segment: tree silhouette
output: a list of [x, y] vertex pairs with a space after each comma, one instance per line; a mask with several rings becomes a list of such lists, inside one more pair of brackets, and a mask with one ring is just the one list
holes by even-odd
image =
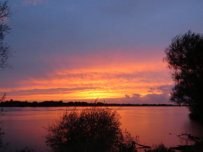
[[178, 104], [185, 103], [190, 105], [191, 115], [191, 117], [193, 117], [200, 120], [203, 120], [203, 95], [202, 91], [203, 85], [203, 35], [201, 34], [194, 33], [190, 31], [183, 35], [178, 35], [174, 38], [172, 39], [172, 43], [165, 50], [166, 56], [164, 59], [164, 61], [168, 62], [168, 66], [172, 71], [172, 78], [175, 82], [175, 86], [172, 90], [171, 97], [170, 99]]
[[9, 32], [10, 28], [7, 24], [5, 24], [6, 17], [7, 18], [10, 14], [10, 9], [8, 5], [7, 6], [7, 1], [3, 2], [0, 2], [0, 67], [3, 68], [7, 66], [7, 64], [6, 64], [9, 54], [9, 46], [5, 43], [3, 41], [5, 37], [5, 34]]
[[91, 107], [93, 108], [86, 109], [79, 112], [75, 110], [70, 112], [65, 112], [61, 119], [50, 125], [47, 129], [48, 133], [46, 137], [46, 144], [51, 147], [53, 152], [122, 152], [120, 151], [127, 152], [136, 152], [135, 147], [135, 141], [127, 131], [123, 131], [120, 127], [121, 123], [119, 122], [120, 117], [118, 113], [107, 108]]

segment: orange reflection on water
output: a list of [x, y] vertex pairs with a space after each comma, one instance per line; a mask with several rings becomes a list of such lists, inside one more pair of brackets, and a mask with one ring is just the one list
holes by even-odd
[[[203, 137], [202, 126], [190, 120], [188, 116], [189, 110], [185, 107], [109, 107], [111, 108], [119, 113], [121, 117], [122, 128], [127, 130], [133, 137], [139, 136], [139, 143], [144, 145], [151, 146], [155, 144], [159, 144], [163, 143], [167, 147], [180, 145], [182, 144], [186, 144], [185, 141], [181, 141], [177, 136], [183, 133], [191, 134], [197, 136]], [[4, 132], [5, 130], [4, 140], [9, 142], [9, 148], [12, 147], [16, 149], [22, 149], [25, 145], [31, 148], [38, 146], [43, 146], [47, 148], [45, 145], [45, 136], [47, 132], [44, 128], [62, 116], [65, 111], [73, 110], [73, 107], [44, 107], [46, 108], [41, 107], [29, 108], [30, 107], [22, 108], [17, 107], [15, 108], [5, 108], [5, 110], [9, 112], [2, 118], [4, 122]], [[76, 110], [80, 110], [85, 109], [77, 106]]]
[[188, 116], [189, 111], [187, 107], [123, 107], [118, 109], [118, 111], [121, 117], [122, 127], [127, 129], [134, 137], [139, 136], [139, 142], [142, 144], [149, 146], [157, 145], [163, 143], [165, 146], [170, 147], [179, 145], [183, 144], [184, 145], [187, 143], [186, 140], [182, 140], [176, 135], [180, 135], [183, 133], [190, 133], [196, 136], [203, 136], [203, 134], [201, 130], [202, 127], [195, 123], [190, 121], [189, 117]]

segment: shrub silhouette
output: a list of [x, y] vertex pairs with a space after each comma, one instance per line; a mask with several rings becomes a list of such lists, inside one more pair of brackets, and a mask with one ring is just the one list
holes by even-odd
[[60, 119], [60, 120], [54, 122], [53, 124], [49, 125], [47, 129], [48, 133], [46, 136], [46, 144], [51, 147], [52, 151], [57, 152], [87, 152], [136, 152], [135, 147], [135, 141], [127, 131], [122, 131], [121, 126], [119, 114], [115, 111], [111, 110], [108, 108], [103, 108], [94, 107], [86, 109], [80, 111], [74, 110], [70, 112], [66, 111]]

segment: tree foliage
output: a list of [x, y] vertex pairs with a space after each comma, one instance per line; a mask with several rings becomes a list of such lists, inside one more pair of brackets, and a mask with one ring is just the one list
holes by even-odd
[[75, 152], [117, 152], [122, 151], [131, 152], [135, 152], [135, 141], [127, 131], [122, 131], [120, 127], [121, 123], [119, 122], [120, 117], [116, 111], [113, 111], [107, 108], [99, 108], [94, 107], [92, 108], [86, 109], [79, 112], [75, 110], [70, 112], [65, 112], [61, 119], [50, 125], [47, 129], [48, 133], [46, 137], [46, 144], [51, 147], [53, 152], [68, 152], [66, 151]]
[[168, 62], [168, 66], [172, 71], [172, 78], [175, 82], [175, 85], [172, 91], [170, 100], [173, 101], [179, 104], [184, 103], [191, 105], [191, 112], [200, 115], [200, 112], [203, 117], [202, 111], [203, 103], [203, 95], [202, 91], [203, 85], [203, 35], [189, 31], [183, 35], [178, 35], [174, 38], [172, 39], [172, 43], [165, 50], [166, 56], [164, 59], [164, 61]]
[[199, 104], [203, 104], [203, 95], [202, 91], [203, 83], [203, 35], [199, 34], [193, 33], [189, 30], [187, 33], [183, 35], [179, 35], [172, 39], [172, 42], [170, 46], [165, 50], [166, 55], [167, 56], [163, 59], [168, 62], [168, 67], [173, 70], [172, 75], [172, 77], [176, 84], [172, 91], [171, 95], [171, 100], [176, 102], [178, 103]]
[[7, 66], [7, 64], [6, 64], [9, 54], [9, 46], [3, 41], [5, 37], [5, 34], [9, 32], [10, 28], [5, 22], [6, 22], [6, 18], [9, 17], [10, 13], [10, 8], [7, 4], [7, 1], [3, 2], [0, 2], [0, 67], [3, 68]]

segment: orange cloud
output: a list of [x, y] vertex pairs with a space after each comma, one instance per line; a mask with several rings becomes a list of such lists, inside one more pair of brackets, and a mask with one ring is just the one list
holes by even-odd
[[40, 78], [30, 77], [24, 80], [19, 81], [15, 87], [7, 89], [3, 88], [0, 91], [7, 90], [9, 97], [16, 99], [23, 99], [23, 95], [25, 100], [51, 100], [64, 98], [63, 100], [85, 99], [106, 98], [125, 98], [126, 95], [138, 94], [142, 96], [153, 94], [161, 94], [164, 92], [158, 88], [164, 86], [173, 85], [169, 74], [165, 64], [162, 62], [161, 57], [144, 57], [145, 54], [137, 56], [133, 51], [121, 51], [113, 52], [108, 52], [79, 55], [59, 56], [47, 59], [45, 59], [46, 64], [50, 65], [52, 71], [45, 71]]

